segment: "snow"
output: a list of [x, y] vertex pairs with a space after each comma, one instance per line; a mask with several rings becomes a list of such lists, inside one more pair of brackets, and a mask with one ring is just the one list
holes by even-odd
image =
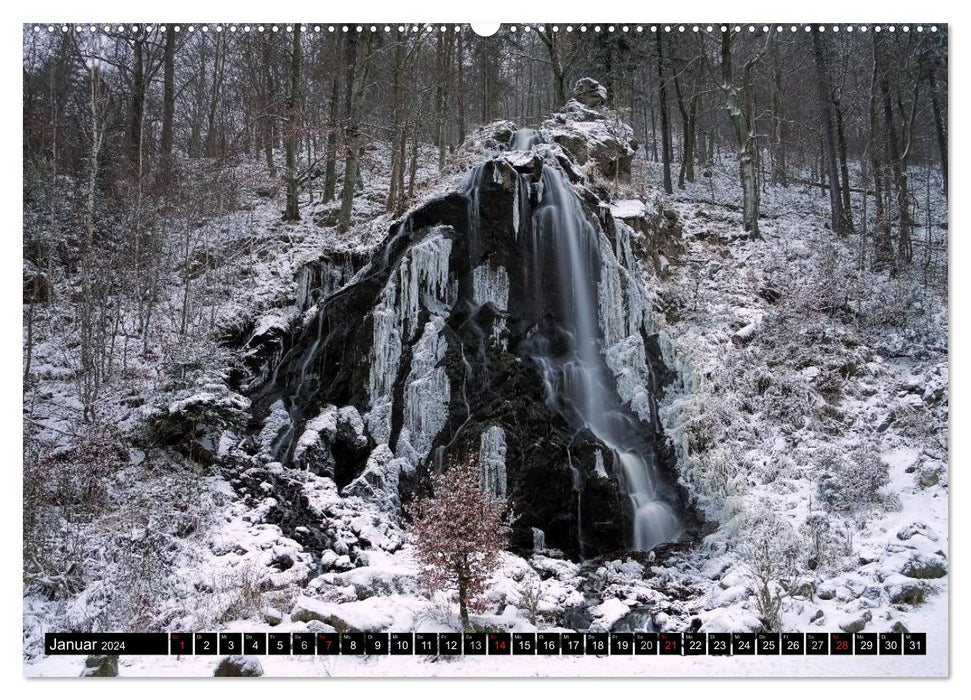
[[612, 216], [617, 219], [627, 219], [641, 217], [646, 213], [644, 201], [633, 199], [627, 200], [620, 200], [610, 203], [609, 210]]

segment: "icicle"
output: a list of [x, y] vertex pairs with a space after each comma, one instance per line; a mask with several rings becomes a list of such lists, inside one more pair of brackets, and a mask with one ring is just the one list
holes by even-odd
[[546, 549], [545, 540], [545, 534], [543, 530], [534, 527], [532, 528], [533, 538], [533, 553], [541, 553]]
[[597, 476], [603, 479], [609, 478], [606, 472], [602, 451], [598, 449], [595, 454], [595, 472]]
[[646, 359], [646, 353], [641, 336], [637, 333], [629, 336], [608, 349], [606, 355], [606, 364], [614, 375], [618, 393], [624, 403], [628, 405], [641, 420], [647, 421], [651, 420], [651, 404], [649, 387], [650, 377]]
[[507, 492], [506, 473], [506, 447], [504, 430], [500, 426], [494, 425], [483, 431], [480, 437], [479, 462], [480, 476], [480, 488], [489, 490], [497, 496], [505, 497]]
[[514, 181], [514, 189], [512, 201], [513, 201], [513, 226], [514, 236], [518, 241], [518, 235], [520, 224], [520, 210], [519, 193], [520, 189], [519, 184], [519, 177], [517, 176]]
[[424, 307], [436, 316], [444, 316], [453, 305], [457, 287], [449, 282], [449, 261], [452, 245], [451, 239], [445, 237], [441, 229], [432, 232], [404, 255], [390, 277], [373, 312], [374, 336], [368, 386], [370, 409], [366, 418], [369, 430], [378, 442], [386, 442], [390, 436], [391, 404], [394, 382], [398, 374], [403, 340], [410, 341], [416, 333], [420, 308]]
[[416, 453], [419, 460], [423, 460], [430, 450], [434, 439], [447, 421], [447, 409], [450, 397], [450, 382], [442, 362], [447, 349], [447, 342], [441, 334], [444, 324], [444, 318], [435, 316], [425, 324], [423, 334], [413, 347], [411, 369], [405, 381], [404, 400], [404, 412], [402, 433]]
[[491, 302], [499, 311], [506, 311], [508, 306], [509, 286], [509, 280], [505, 268], [501, 266], [494, 268], [486, 264], [473, 268], [473, 302], [480, 306]]
[[600, 280], [598, 287], [599, 315], [600, 324], [604, 339], [605, 346], [609, 347], [623, 339], [626, 334], [627, 324], [627, 311], [621, 279], [621, 269], [604, 238], [600, 242], [601, 261]]

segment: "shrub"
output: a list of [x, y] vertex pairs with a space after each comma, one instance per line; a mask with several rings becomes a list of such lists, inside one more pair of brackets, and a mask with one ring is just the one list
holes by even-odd
[[841, 455], [831, 449], [821, 452], [817, 466], [819, 499], [832, 511], [851, 511], [878, 502], [880, 498], [880, 489], [889, 483], [888, 466], [881, 461], [875, 451], [867, 447], [858, 447], [848, 455]]
[[798, 558], [802, 548], [800, 538], [789, 524], [771, 511], [765, 510], [749, 516], [742, 526], [740, 549], [744, 569], [751, 579], [756, 608], [766, 630], [775, 631], [781, 629], [781, 614], [791, 586], [796, 576]]

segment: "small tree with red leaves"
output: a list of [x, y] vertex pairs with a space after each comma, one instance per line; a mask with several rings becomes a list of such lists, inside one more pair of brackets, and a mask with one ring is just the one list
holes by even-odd
[[457, 590], [461, 621], [465, 629], [469, 629], [469, 608], [478, 611], [483, 609], [485, 588], [488, 578], [499, 566], [501, 553], [507, 545], [512, 524], [515, 518], [507, 500], [479, 487], [480, 477], [476, 456], [469, 455], [452, 463], [445, 472], [431, 477], [431, 495], [417, 499], [405, 509], [412, 521], [417, 553], [425, 589], [431, 592], [447, 589]]

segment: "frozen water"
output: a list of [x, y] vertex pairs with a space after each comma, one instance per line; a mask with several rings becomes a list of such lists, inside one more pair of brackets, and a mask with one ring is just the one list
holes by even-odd
[[506, 453], [505, 432], [500, 426], [494, 425], [484, 430], [480, 437], [479, 461], [480, 473], [480, 487], [488, 490], [500, 497], [505, 497], [507, 492], [506, 471]]

